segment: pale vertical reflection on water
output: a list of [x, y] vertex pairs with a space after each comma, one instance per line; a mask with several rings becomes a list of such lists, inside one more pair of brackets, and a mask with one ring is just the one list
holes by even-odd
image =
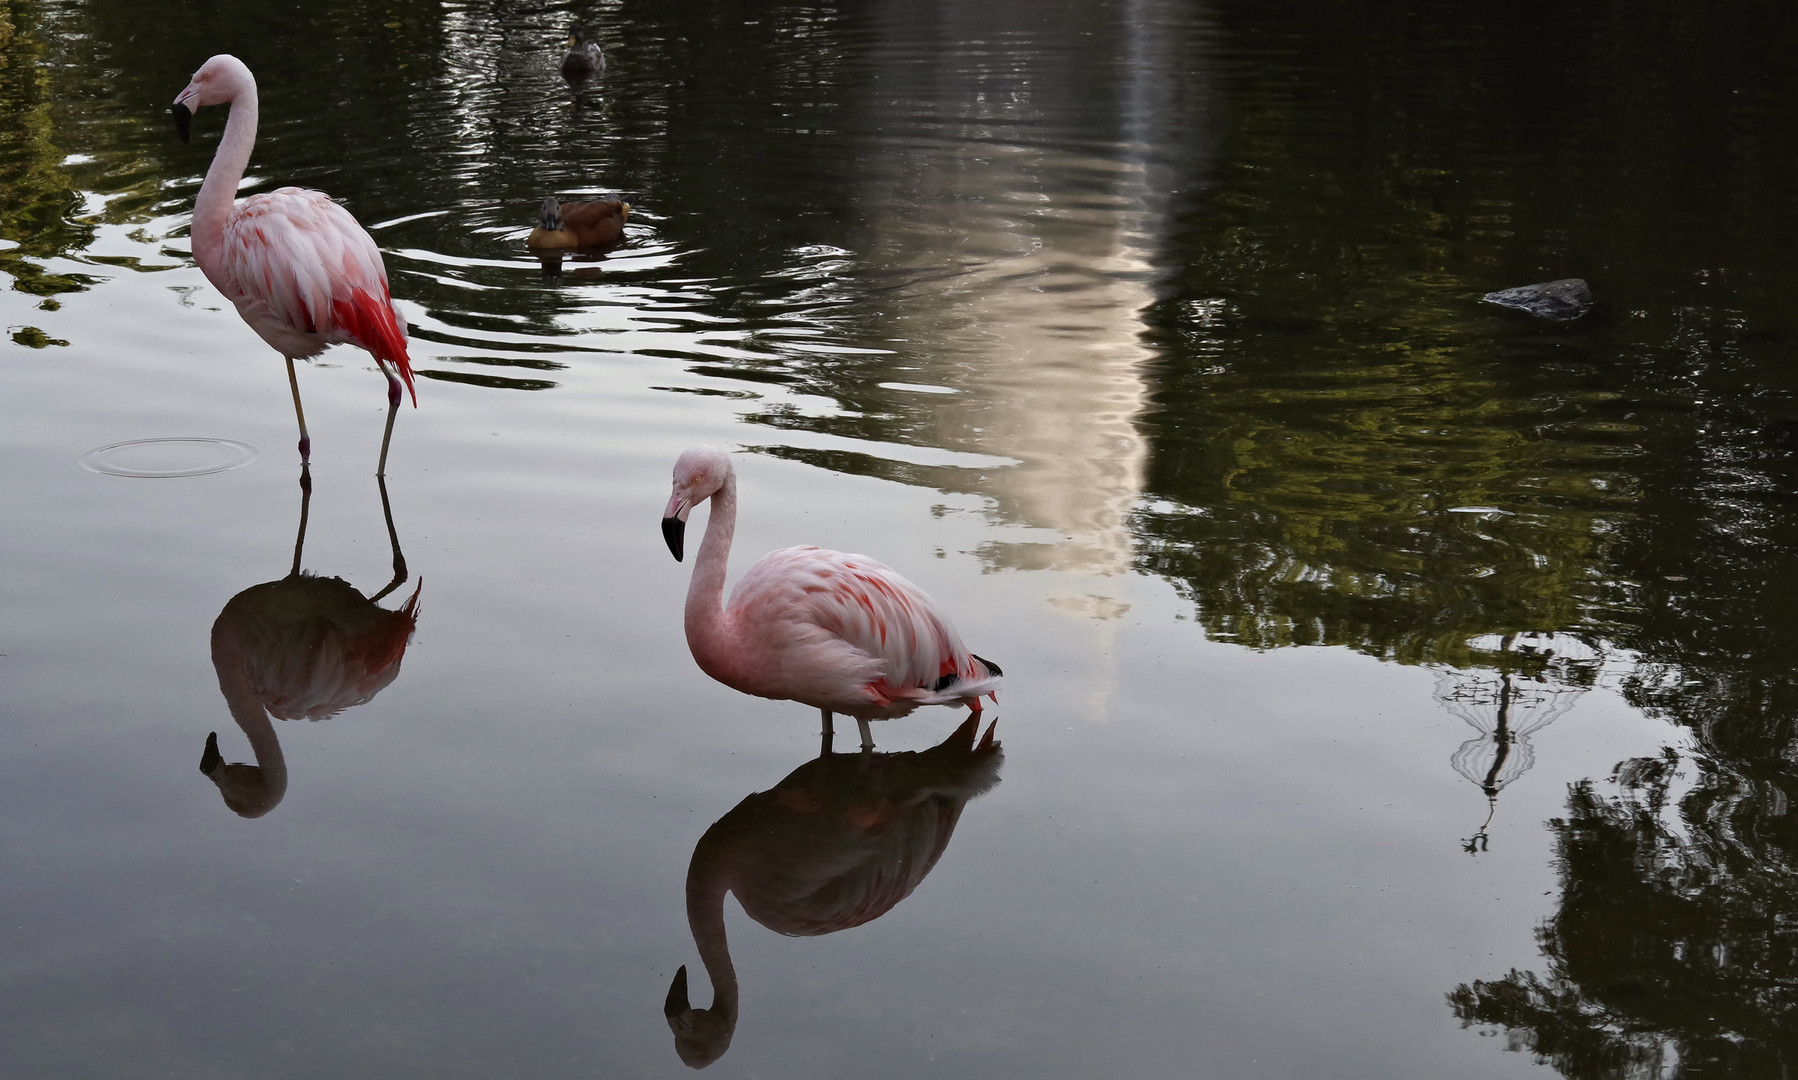
[[[1093, 31], [1084, 23], [1019, 27], [998, 12], [975, 6], [922, 10], [889, 5], [871, 56], [874, 143], [858, 178], [857, 200], [869, 225], [861, 241], [880, 327], [925, 385], [886, 384], [887, 390], [954, 393], [929, 402], [932, 440], [1015, 460], [1014, 467], [982, 471], [974, 486], [991, 499], [998, 518], [1030, 529], [1019, 538], [990, 543], [983, 556], [998, 567], [1060, 570], [1068, 587], [1049, 603], [1092, 622], [1096, 655], [1110, 655], [1114, 621], [1130, 608], [1113, 579], [1131, 570], [1134, 551], [1129, 518], [1142, 490], [1146, 446], [1136, 424], [1147, 398], [1143, 315], [1156, 298], [1172, 182], [1201, 182], [1200, 162], [1165, 160], [1167, 148], [1191, 145], [1190, 130], [1205, 118], [1174, 109], [1179, 91], [1201, 96], [1193, 74], [1200, 51], [1192, 5], [1138, 0], [1116, 12], [1123, 49], [1102, 88], [1053, 76], [1057, 55], [1081, 49]], [[1094, 715], [1102, 715], [1109, 685], [1091, 687]]]
[[[936, 404], [936, 438], [1019, 459], [1019, 466], [991, 473], [986, 486], [1002, 516], [1058, 534], [1043, 544], [1004, 544], [993, 556], [1003, 566], [1048, 566], [1109, 577], [1129, 569], [1132, 553], [1126, 518], [1141, 489], [1145, 448], [1134, 424], [1146, 398], [1142, 366], [1153, 357], [1139, 340], [1156, 270], [1146, 250], [1166, 231], [1150, 181], [1145, 141], [1154, 117], [1112, 117], [1125, 134], [1123, 146], [1082, 147], [1101, 134], [1060, 129], [1060, 95], [1075, 93], [1030, 70], [1042, 53], [1006, 47], [1002, 31], [971, 13], [941, 29], [948, 41], [1001, 37], [990, 50], [944, 51], [921, 49], [905, 34], [903, 54], [873, 53], [876, 98], [915, 115], [949, 116], [920, 124], [921, 131], [882, 138], [861, 179], [871, 227], [865, 259], [894, 280], [879, 303], [891, 334], [960, 393]], [[1124, 68], [1129, 90], [1170, 77], [1145, 58]], [[1137, 101], [1121, 97], [1120, 108], [1145, 109]]]

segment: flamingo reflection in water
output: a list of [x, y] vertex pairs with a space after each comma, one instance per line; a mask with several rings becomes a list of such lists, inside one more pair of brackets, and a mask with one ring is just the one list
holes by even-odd
[[712, 507], [689, 586], [684, 615], [685, 632], [693, 658], [708, 675], [734, 689], [763, 697], [798, 701], [821, 709], [824, 745], [829, 747], [835, 711], [857, 718], [864, 751], [873, 748], [868, 722], [904, 716], [923, 705], [967, 706], [978, 715], [983, 694], [995, 699], [1002, 672], [997, 664], [969, 652], [945, 614], [922, 590], [876, 559], [809, 546], [787, 547], [765, 555], [738, 579], [727, 609], [723, 603], [723, 586], [736, 517], [737, 485], [729, 455], [708, 445], [685, 450], [673, 468], [673, 488], [662, 523], [667, 546], [677, 561], [683, 558], [685, 525], [692, 508], [709, 499]]
[[339, 577], [323, 578], [300, 570], [312, 486], [303, 478], [300, 522], [290, 574], [280, 579], [249, 587], [230, 599], [214, 623], [211, 636], [212, 658], [226, 705], [249, 741], [256, 764], [225, 763], [215, 732], [208, 735], [200, 766], [232, 811], [248, 819], [265, 815], [281, 802], [287, 788], [287, 767], [270, 718], [320, 720], [367, 702], [397, 678], [401, 660], [415, 628], [422, 581], [398, 610], [382, 608], [378, 602], [406, 581], [407, 569], [394, 527], [385, 482], [379, 481], [384, 515], [393, 555], [393, 580], [369, 598]]
[[885, 914], [914, 891], [943, 855], [966, 803], [997, 784], [1003, 756], [991, 725], [977, 743], [978, 718], [970, 717], [941, 744], [922, 752], [825, 754], [797, 768], [771, 790], [750, 795], [711, 826], [698, 842], [690, 863], [685, 890], [689, 926], [714, 992], [711, 1008], [698, 1010], [690, 1005], [686, 966], [677, 970], [663, 1008], [683, 1063], [700, 1069], [719, 1059], [729, 1047], [738, 1017], [738, 979], [729, 954], [723, 910], [725, 893], [734, 893], [746, 914], [763, 926], [787, 936], [816, 936], [856, 927]]

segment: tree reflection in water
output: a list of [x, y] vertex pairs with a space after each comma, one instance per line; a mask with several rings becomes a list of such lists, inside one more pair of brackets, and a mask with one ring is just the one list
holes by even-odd
[[1604, 796], [1590, 780], [1571, 786], [1567, 818], [1552, 821], [1563, 887], [1559, 911], [1538, 930], [1547, 973], [1513, 970], [1502, 978], [1461, 985], [1448, 994], [1449, 1005], [1465, 1025], [1488, 1024], [1506, 1027], [1513, 1049], [1528, 1050], [1569, 1077], [1789, 1076], [1798, 1059], [1792, 1048], [1798, 1035], [1798, 837], [1790, 816], [1792, 778], [1778, 770], [1742, 767], [1709, 755], [1684, 756], [1670, 749], [1661, 755], [1624, 761], [1611, 777], [1618, 794]]
[[1488, 829], [1496, 813], [1498, 792], [1528, 771], [1535, 761], [1530, 736], [1567, 712], [1579, 695], [1589, 689], [1598, 669], [1598, 654], [1578, 639], [1564, 634], [1506, 634], [1493, 641], [1475, 641], [1474, 647], [1482, 652], [1490, 644], [1493, 667], [1466, 671], [1445, 669], [1438, 672], [1434, 699], [1480, 733], [1462, 744], [1449, 759], [1456, 772], [1479, 787], [1488, 799], [1488, 814], [1474, 834], [1461, 842], [1471, 855], [1488, 850]]

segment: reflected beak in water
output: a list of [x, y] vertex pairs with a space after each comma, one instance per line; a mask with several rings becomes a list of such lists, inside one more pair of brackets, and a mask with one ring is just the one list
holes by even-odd
[[664, 1004], [664, 1014], [670, 1021], [677, 1020], [690, 1009], [686, 967], [682, 965], [675, 975]]
[[188, 143], [190, 139], [192, 112], [184, 103], [177, 101], [170, 109], [178, 136], [183, 143]]

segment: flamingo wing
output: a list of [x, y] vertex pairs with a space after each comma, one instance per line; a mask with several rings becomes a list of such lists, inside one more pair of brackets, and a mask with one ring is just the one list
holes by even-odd
[[312, 351], [334, 342], [354, 343], [398, 370], [417, 404], [403, 321], [394, 309], [382, 256], [374, 241], [349, 212], [320, 191], [285, 187], [241, 201], [234, 207], [224, 227], [223, 263], [239, 295], [231, 297], [261, 333], [260, 319], [296, 335], [314, 335], [321, 340]]
[[[861, 690], [862, 709], [839, 703], [833, 706], [854, 716], [868, 705], [905, 711], [919, 704], [948, 703], [985, 692], [995, 673], [966, 650], [954, 628], [929, 597], [892, 569], [866, 556], [804, 546], [771, 552], [748, 571], [732, 594], [732, 613], [762, 612], [780, 619], [795, 650], [805, 653], [814, 667], [828, 667]], [[799, 700], [812, 700], [803, 694], [793, 694]]]

